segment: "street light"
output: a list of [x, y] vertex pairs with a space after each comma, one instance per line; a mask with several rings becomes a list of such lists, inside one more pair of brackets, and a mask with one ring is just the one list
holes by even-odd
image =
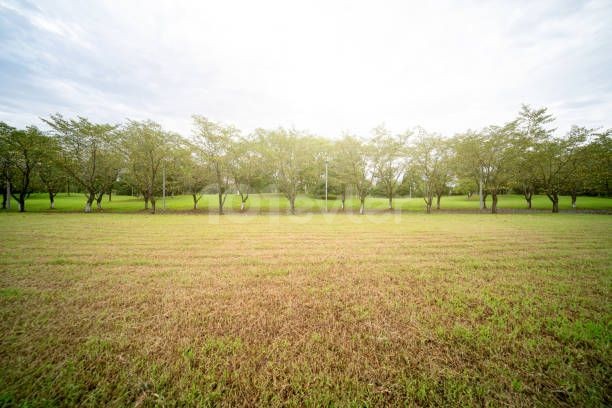
[[328, 160], [326, 157], [325, 162], [325, 211], [328, 212]]
[[166, 178], [165, 163], [165, 159], [162, 163], [162, 176], [163, 180], [162, 184], [163, 184], [162, 188], [163, 192], [163, 212], [165, 212], [166, 208]]

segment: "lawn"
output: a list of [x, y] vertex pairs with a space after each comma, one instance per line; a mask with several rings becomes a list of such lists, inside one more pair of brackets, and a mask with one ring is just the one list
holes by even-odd
[[[279, 194], [252, 194], [247, 202], [247, 210], [253, 212], [287, 212], [289, 208], [288, 200]], [[144, 201], [140, 198], [129, 196], [113, 196], [109, 203], [108, 196], [104, 198], [102, 204], [104, 212], [133, 212], [144, 211]], [[479, 198], [475, 195], [469, 199], [465, 196], [446, 196], [441, 199], [441, 210], [477, 211], [479, 207]], [[61, 194], [57, 197], [55, 212], [78, 212], [83, 211], [85, 204], [85, 195], [73, 192], [71, 195]], [[612, 198], [590, 197], [578, 197], [577, 204], [577, 210], [612, 210]], [[416, 197], [412, 198], [402, 197], [394, 199], [394, 208], [397, 210], [419, 212], [425, 211], [425, 204], [422, 198]], [[325, 208], [325, 201], [303, 195], [296, 200], [296, 207], [298, 212], [322, 212]], [[193, 198], [187, 195], [166, 198], [166, 207], [168, 211], [193, 211]], [[521, 195], [509, 195], [499, 195], [499, 209], [504, 210], [521, 210], [526, 209], [526, 202]], [[47, 194], [32, 194], [30, 199], [26, 201], [26, 210], [31, 211], [49, 211], [49, 200]], [[210, 194], [202, 197], [198, 206], [199, 212], [218, 211], [218, 196]], [[366, 202], [366, 211], [379, 212], [388, 208], [388, 200], [383, 197], [367, 197]], [[552, 209], [550, 200], [543, 195], [533, 197], [533, 209], [548, 211]], [[227, 196], [225, 208], [227, 212], [240, 212], [240, 197], [232, 194]], [[359, 212], [359, 199], [351, 197], [346, 200], [347, 212]], [[570, 196], [561, 196], [560, 201], [560, 210], [572, 210]], [[328, 200], [328, 209], [332, 212], [341, 210], [341, 200]], [[17, 211], [17, 202], [13, 200], [12, 211]], [[162, 199], [157, 201], [158, 209], [162, 209]], [[486, 203], [490, 206], [491, 200], [489, 196]]]
[[380, 214], [362, 217], [355, 215], [187, 215], [3, 213], [0, 217], [0, 405], [45, 406], [175, 406], [179, 405], [345, 406], [432, 405], [445, 406], [609, 406], [611, 402], [612, 278], [612, 218], [606, 215], [570, 214]]

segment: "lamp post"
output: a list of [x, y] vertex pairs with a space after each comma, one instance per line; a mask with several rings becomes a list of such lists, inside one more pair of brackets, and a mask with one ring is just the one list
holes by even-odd
[[166, 208], [166, 176], [165, 165], [165, 161], [163, 161], [162, 164], [162, 176], [163, 180], [162, 184], [163, 196], [163, 203], [162, 208], [163, 206], [163, 212], [165, 212]]
[[326, 157], [325, 162], [325, 211], [328, 212], [328, 160]]

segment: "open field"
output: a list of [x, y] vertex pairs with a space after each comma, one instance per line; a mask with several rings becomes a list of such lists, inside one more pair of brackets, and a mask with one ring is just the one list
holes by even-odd
[[[247, 210], [253, 212], [286, 212], [289, 208], [288, 202], [284, 197], [277, 194], [252, 194], [247, 203]], [[108, 212], [133, 212], [144, 211], [144, 200], [129, 196], [113, 196], [109, 203], [107, 196], [103, 200], [103, 211]], [[469, 198], [463, 196], [446, 196], [441, 199], [441, 210], [478, 211], [479, 201], [476, 195]], [[56, 207], [54, 212], [82, 212], [85, 205], [85, 198], [83, 194], [73, 193], [71, 195], [61, 194], [56, 198]], [[578, 197], [577, 204], [577, 210], [612, 210], [612, 198], [588, 197]], [[305, 196], [299, 196], [296, 202], [297, 212], [322, 212], [325, 207], [325, 201]], [[404, 211], [425, 211], [425, 205], [423, 199], [418, 197], [412, 198], [403, 197], [394, 199], [394, 209]], [[166, 198], [166, 207], [168, 211], [193, 211], [193, 202], [191, 196], [183, 195]], [[499, 210], [521, 210], [526, 209], [526, 202], [521, 195], [499, 195]], [[49, 211], [49, 200], [47, 194], [33, 194], [26, 204], [26, 210], [31, 211]], [[200, 212], [218, 211], [217, 195], [204, 195], [198, 205]], [[375, 211], [387, 210], [388, 200], [382, 197], [369, 197], [366, 201], [366, 211]], [[533, 197], [533, 210], [551, 211], [551, 203], [545, 195]], [[226, 212], [240, 212], [240, 198], [236, 195], [228, 195], [226, 202]], [[346, 200], [347, 211], [358, 212], [359, 208], [359, 200], [352, 197]], [[560, 201], [560, 210], [572, 210], [570, 196], [561, 196]], [[328, 207], [330, 211], [339, 211], [341, 207], [341, 200], [328, 200]], [[17, 201], [12, 201], [12, 211], [17, 211]], [[158, 209], [162, 209], [162, 199], [157, 202]], [[489, 196], [486, 203], [490, 206], [491, 200]]]
[[612, 218], [604, 215], [540, 214], [497, 215], [459, 214], [322, 215], [208, 216], [178, 215], [150, 216], [123, 214], [5, 214], [0, 214], [0, 404], [32, 406], [71, 405], [92, 406], [261, 405], [318, 406], [322, 405], [597, 406], [612, 404], [612, 304]]

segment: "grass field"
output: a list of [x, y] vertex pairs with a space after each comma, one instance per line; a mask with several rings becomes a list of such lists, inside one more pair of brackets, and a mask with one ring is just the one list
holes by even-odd
[[611, 404], [612, 276], [612, 218], [605, 215], [540, 214], [514, 215], [442, 214], [254, 216], [180, 215], [150, 216], [122, 214], [5, 214], [0, 214], [0, 406], [111, 406], [241, 405], [294, 406], [452, 405], [461, 406], [598, 406]]
[[[247, 203], [247, 210], [253, 212], [287, 212], [289, 207], [288, 202], [284, 197], [277, 194], [252, 194]], [[103, 199], [103, 212], [132, 212], [143, 211], [144, 203], [142, 199], [129, 196], [113, 196], [112, 201], [108, 202], [108, 196]], [[82, 212], [85, 205], [85, 195], [74, 193], [69, 196], [61, 193], [56, 200], [56, 208], [53, 212]], [[465, 196], [451, 196], [442, 198], [441, 210], [472, 210], [477, 211], [479, 207], [478, 197], [474, 196], [469, 199]], [[588, 197], [578, 197], [577, 204], [577, 210], [612, 210], [612, 198]], [[325, 204], [324, 200], [315, 199], [307, 196], [299, 196], [296, 202], [297, 212], [320, 212], [324, 210]], [[166, 207], [168, 211], [192, 211], [193, 205], [191, 196], [184, 195], [166, 198]], [[402, 198], [394, 199], [394, 206], [396, 210], [420, 212], [425, 210], [425, 205], [422, 198]], [[526, 203], [522, 195], [501, 195], [499, 199], [499, 209], [512, 209], [521, 210], [526, 208]], [[26, 204], [26, 210], [31, 211], [49, 211], [49, 200], [47, 194], [33, 194]], [[217, 195], [204, 195], [199, 203], [199, 212], [218, 211]], [[366, 201], [366, 210], [374, 212], [387, 209], [388, 203], [387, 199], [382, 197], [369, 197]], [[533, 209], [551, 211], [551, 203], [546, 196], [534, 196], [533, 203]], [[236, 195], [228, 195], [226, 203], [226, 212], [238, 212], [240, 208], [240, 198]], [[359, 208], [359, 200], [351, 197], [346, 201], [347, 211], [358, 212]], [[572, 210], [570, 196], [560, 197], [560, 210]], [[338, 211], [341, 207], [341, 200], [328, 200], [328, 207], [330, 211]], [[17, 203], [13, 200], [12, 211], [17, 211]], [[158, 202], [158, 209], [162, 208], [161, 198]], [[491, 199], [486, 201], [490, 205]]]

